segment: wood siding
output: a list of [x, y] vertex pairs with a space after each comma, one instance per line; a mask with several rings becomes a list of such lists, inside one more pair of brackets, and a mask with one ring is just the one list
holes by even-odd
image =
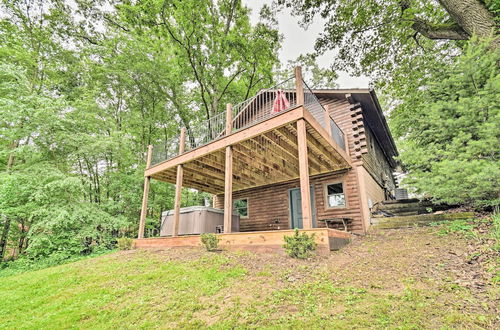
[[[394, 185], [392, 170], [379, 145], [368, 127], [364, 123], [362, 112], [359, 104], [350, 104], [347, 99], [321, 98], [320, 101], [340, 128], [345, 134], [348, 154], [352, 162], [353, 168], [339, 173], [333, 173], [316, 177], [311, 177], [310, 183], [314, 188], [314, 209], [317, 227], [325, 227], [324, 219], [336, 217], [348, 217], [353, 219], [347, 230], [360, 233], [365, 231], [365, 227], [369, 222], [368, 216], [369, 210], [364, 211], [366, 219], [363, 219], [362, 207], [367, 208], [369, 199], [373, 204], [384, 199], [383, 178], [389, 178], [386, 184], [393, 189]], [[257, 231], [290, 229], [291, 225], [289, 190], [300, 187], [299, 180], [295, 180], [290, 182], [251, 189], [234, 193], [233, 200], [248, 198], [248, 205], [249, 217], [240, 220], [240, 231]], [[347, 207], [343, 208], [329, 209], [325, 207], [324, 184], [339, 181], [344, 183]], [[223, 195], [218, 195], [215, 199], [215, 207], [223, 208]], [[360, 180], [363, 180], [365, 189], [363, 196], [359, 193]], [[355, 167], [363, 166], [362, 171], [356, 171]]]
[[[350, 170], [349, 172], [335, 173], [309, 179], [310, 183], [314, 188], [314, 211], [316, 215], [316, 222], [319, 229], [326, 226], [322, 220], [335, 217], [348, 217], [353, 219], [348, 229], [355, 232], [363, 232], [360, 200], [357, 189], [358, 183], [355, 171]], [[289, 189], [300, 188], [299, 180], [283, 184], [253, 189], [246, 191], [241, 191], [233, 194], [233, 201], [244, 198], [248, 199], [248, 210], [249, 214], [248, 218], [240, 219], [240, 231], [257, 231], [290, 229], [291, 225], [289, 193]], [[331, 182], [343, 182], [346, 196], [347, 208], [326, 209], [325, 205], [324, 185]], [[218, 195], [215, 200], [215, 208], [223, 208], [224, 195]], [[338, 229], [343, 229], [341, 225]]]
[[367, 141], [367, 146], [368, 152], [362, 155], [363, 165], [373, 177], [373, 178], [381, 187], [385, 187], [392, 192], [394, 191], [395, 187], [395, 183], [393, 175], [393, 171], [378, 142], [369, 127], [365, 127], [365, 133]]

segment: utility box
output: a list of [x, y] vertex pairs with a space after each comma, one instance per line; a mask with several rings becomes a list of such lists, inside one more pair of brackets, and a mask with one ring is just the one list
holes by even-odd
[[396, 188], [395, 191], [395, 196], [396, 200], [401, 200], [408, 199], [408, 194], [407, 189], [403, 188]]
[[[224, 216], [224, 211], [220, 209], [216, 209], [211, 207], [201, 206], [184, 207], [180, 209], [179, 228], [179, 235], [197, 235], [205, 233], [219, 233], [223, 230]], [[173, 209], [162, 213], [160, 233], [160, 236], [172, 236], [173, 228]], [[233, 214], [232, 219], [232, 232], [239, 232], [239, 228], [240, 216], [237, 214]]]

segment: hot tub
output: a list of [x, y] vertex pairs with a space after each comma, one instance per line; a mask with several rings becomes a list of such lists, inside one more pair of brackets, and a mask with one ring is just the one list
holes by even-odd
[[[210, 207], [200, 206], [184, 207], [180, 209], [179, 230], [179, 235], [197, 235], [205, 233], [218, 233], [223, 231], [224, 214], [223, 210]], [[172, 236], [173, 226], [173, 210], [162, 212], [161, 223], [160, 236]], [[232, 232], [239, 232], [239, 215], [233, 213], [232, 220]]]

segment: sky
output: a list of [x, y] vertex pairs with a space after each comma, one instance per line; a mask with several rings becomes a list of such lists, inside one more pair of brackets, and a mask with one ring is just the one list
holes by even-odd
[[[286, 63], [287, 61], [296, 59], [299, 55], [309, 53], [314, 51], [314, 43], [317, 37], [323, 30], [323, 20], [318, 15], [314, 22], [308, 27], [307, 31], [300, 27], [298, 23], [299, 18], [291, 16], [290, 10], [284, 10], [278, 14], [277, 17], [279, 25], [279, 31], [283, 34], [284, 38], [283, 44], [279, 55], [281, 63]], [[367, 88], [369, 83], [368, 77], [353, 77], [344, 72], [338, 72], [339, 76], [337, 82], [340, 88]], [[252, 9], [251, 21], [254, 23], [258, 22], [259, 12], [263, 4], [271, 4], [273, 0], [242, 0], [245, 5]], [[332, 51], [318, 58], [318, 64], [322, 67], [329, 67], [332, 62], [335, 61], [335, 55]]]

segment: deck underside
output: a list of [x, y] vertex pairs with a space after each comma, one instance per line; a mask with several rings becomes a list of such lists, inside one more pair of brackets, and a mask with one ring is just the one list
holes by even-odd
[[[289, 236], [293, 235], [293, 230], [275, 230], [273, 231], [246, 232], [222, 234], [218, 234], [220, 248], [234, 250], [248, 250], [256, 252], [276, 252], [283, 253], [284, 236]], [[321, 228], [315, 228], [301, 231], [310, 234], [314, 233], [317, 246], [317, 252], [323, 255], [327, 254], [332, 250], [337, 250], [351, 241], [351, 235], [346, 232], [333, 229]], [[166, 237], [137, 239], [135, 242], [135, 248], [156, 248], [160, 249], [164, 248], [183, 247], [202, 247], [200, 235], [190, 235], [188, 236]]]
[[[252, 130], [256, 133], [246, 136], [241, 132], [242, 136], [240, 140], [232, 139], [231, 144], [233, 151], [233, 191], [237, 191], [296, 179], [300, 177], [298, 154], [297, 129], [296, 121], [300, 118], [290, 113], [286, 116], [287, 121], [281, 121], [270, 122], [267, 126], [265, 122], [258, 124], [263, 128]], [[209, 149], [210, 145], [192, 150], [184, 154], [186, 160], [182, 162], [184, 174], [183, 187], [193, 188], [213, 194], [220, 194], [224, 192], [225, 166], [225, 148], [222, 140], [213, 142], [221, 147]], [[314, 123], [306, 122], [309, 171], [311, 176], [340, 170], [350, 167], [344, 154], [322, 133], [314, 127]], [[171, 162], [172, 166], [157, 166], [162, 170], [155, 170], [155, 167], [151, 168], [151, 177], [157, 180], [176, 184], [176, 162]], [[203, 148], [207, 148], [208, 152], [203, 152]], [[223, 139], [231, 139], [232, 135]], [[189, 153], [193, 157], [188, 157]]]

